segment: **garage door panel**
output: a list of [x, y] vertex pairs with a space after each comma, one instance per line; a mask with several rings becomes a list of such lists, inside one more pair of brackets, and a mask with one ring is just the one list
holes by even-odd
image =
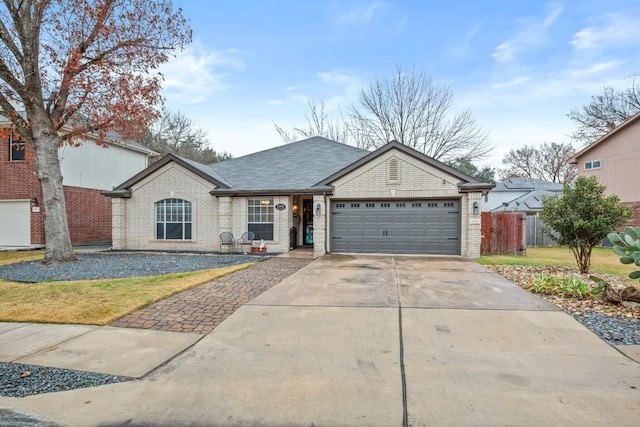
[[31, 243], [30, 228], [30, 202], [28, 201], [0, 201], [0, 224], [3, 224], [0, 228], [0, 246], [29, 246]]
[[353, 202], [333, 202], [331, 206], [332, 217], [331, 228], [331, 250], [335, 252], [377, 253], [438, 254], [460, 254], [459, 241], [460, 226], [459, 201], [445, 201], [413, 200], [409, 201]]

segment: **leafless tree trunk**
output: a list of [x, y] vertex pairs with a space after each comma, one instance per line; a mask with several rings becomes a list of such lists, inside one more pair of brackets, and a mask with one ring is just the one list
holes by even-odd
[[44, 206], [44, 222], [46, 247], [45, 252], [45, 260], [50, 261], [63, 262], [76, 260], [69, 236], [63, 180], [58, 154], [58, 147], [61, 140], [56, 131], [50, 125], [44, 113], [35, 109], [29, 116], [38, 123], [34, 127], [34, 151], [37, 164], [37, 177], [40, 182]]
[[170, 0], [55, 0], [1, 0], [0, 5], [0, 113], [10, 121], [23, 139], [34, 147], [38, 179], [42, 188], [45, 222], [46, 263], [75, 260], [71, 246], [58, 152], [60, 145], [78, 146], [85, 142], [88, 136], [99, 144], [105, 144], [108, 133], [113, 130], [120, 132], [124, 138], [139, 138], [150, 122], [157, 117], [157, 106], [162, 104], [160, 78], [154, 71], [160, 64], [167, 61], [171, 51], [181, 48], [191, 41], [191, 32], [180, 10], [174, 11]]

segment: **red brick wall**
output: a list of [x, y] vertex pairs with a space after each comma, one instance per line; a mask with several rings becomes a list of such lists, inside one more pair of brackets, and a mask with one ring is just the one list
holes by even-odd
[[[38, 199], [38, 205], [42, 206], [42, 199], [39, 182], [36, 176], [36, 166], [32, 147], [28, 144], [25, 145], [26, 151], [25, 160], [17, 161], [10, 161], [10, 147], [8, 135], [3, 135], [0, 139], [0, 200], [23, 199], [29, 200], [35, 197]], [[31, 244], [44, 244], [44, 219], [42, 209], [41, 212], [31, 212]]]
[[89, 189], [76, 187], [64, 186], [69, 229], [72, 243], [106, 242], [111, 241], [111, 199], [101, 194], [101, 190]]
[[634, 226], [640, 226], [640, 202], [630, 202], [621, 204], [628, 206], [632, 211], [634, 213], [634, 217], [627, 223], [627, 225]]
[[[0, 140], [0, 200], [27, 199], [37, 198], [40, 212], [31, 212], [31, 245], [44, 244], [44, 213], [39, 181], [36, 176], [36, 166], [31, 145], [26, 144], [26, 160], [20, 161], [10, 161], [10, 148], [8, 136], [2, 136]], [[64, 186], [68, 219], [72, 243], [106, 242], [111, 240], [111, 199], [102, 195], [100, 190]]]

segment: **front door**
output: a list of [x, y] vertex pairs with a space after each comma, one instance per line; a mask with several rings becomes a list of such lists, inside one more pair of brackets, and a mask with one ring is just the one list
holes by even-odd
[[314, 241], [313, 240], [313, 200], [303, 200], [303, 227], [302, 231], [303, 235], [303, 245], [313, 245]]

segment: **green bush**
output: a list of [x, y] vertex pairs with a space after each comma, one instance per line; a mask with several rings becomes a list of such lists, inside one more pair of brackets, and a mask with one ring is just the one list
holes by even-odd
[[616, 195], [605, 197], [605, 185], [600, 185], [595, 177], [578, 177], [573, 186], [565, 186], [562, 196], [556, 195], [543, 198], [543, 207], [540, 216], [550, 234], [559, 244], [570, 248], [576, 260], [580, 272], [584, 274], [589, 272], [592, 251], [594, 247], [599, 245], [609, 232], [621, 226], [633, 215], [628, 207], [619, 204], [619, 199]]

